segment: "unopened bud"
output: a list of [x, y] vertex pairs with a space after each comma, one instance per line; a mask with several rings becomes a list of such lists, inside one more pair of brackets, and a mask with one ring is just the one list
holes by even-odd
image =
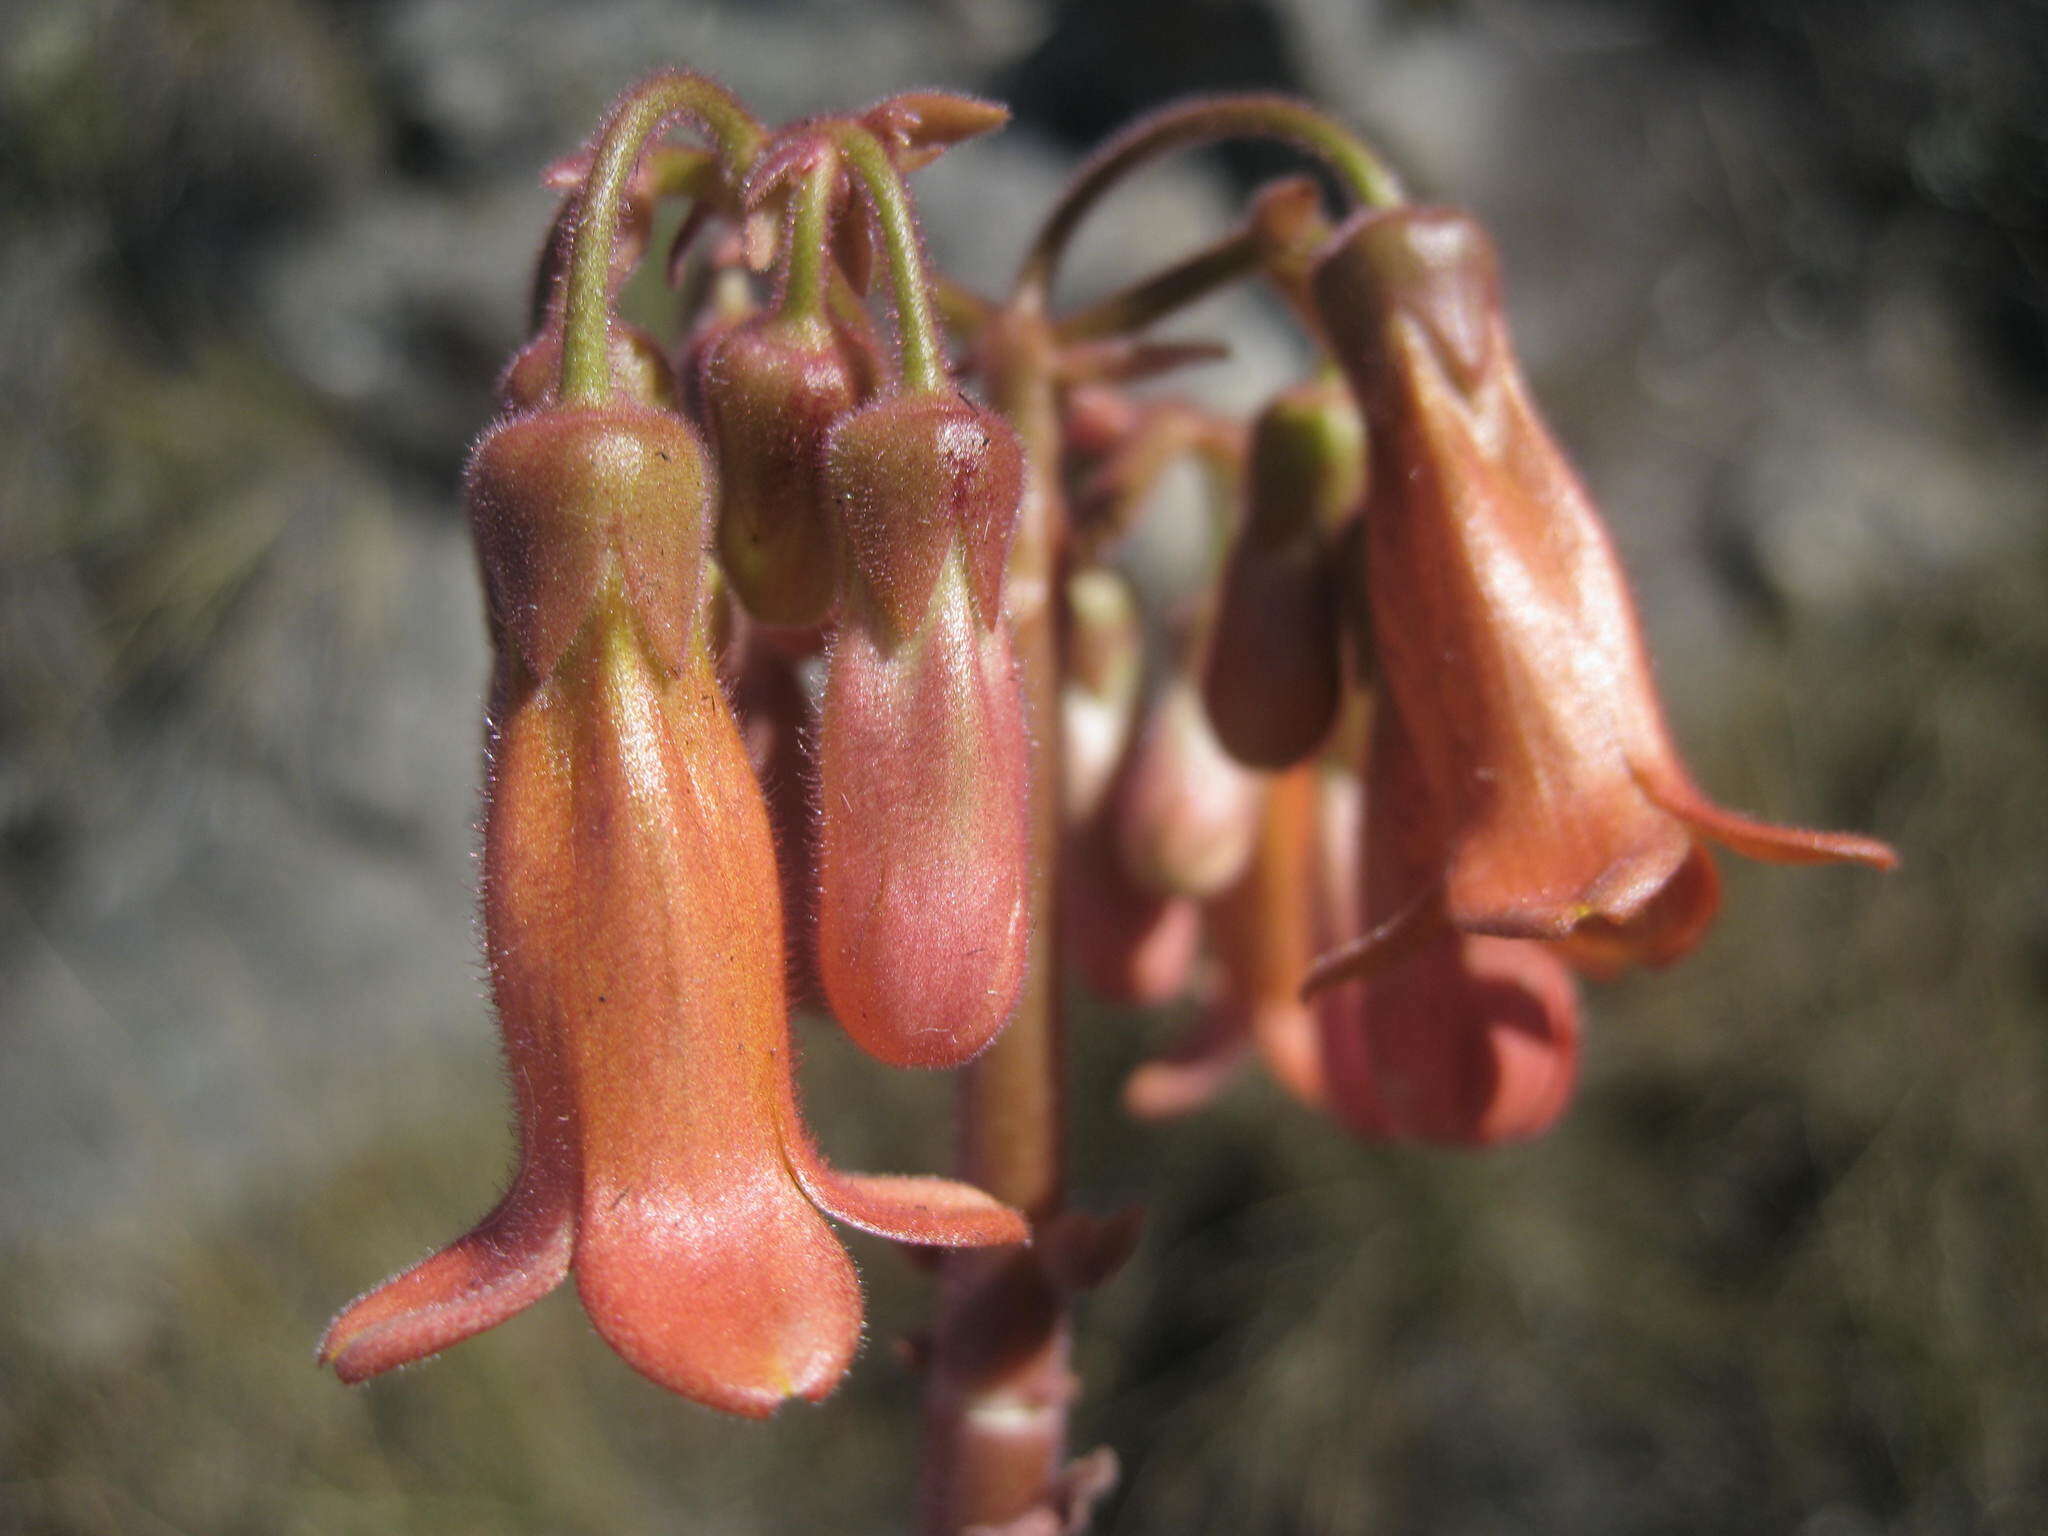
[[1064, 809], [1069, 824], [1083, 823], [1094, 815], [1126, 750], [1133, 730], [1143, 677], [1143, 633], [1136, 600], [1126, 579], [1107, 568], [1093, 567], [1076, 572], [1067, 582], [1068, 672], [1062, 692], [1062, 743], [1065, 770]]
[[1166, 896], [1137, 887], [1121, 864], [1110, 809], [1114, 802], [1106, 799], [1096, 817], [1070, 833], [1061, 866], [1062, 951], [1087, 987], [1105, 1000], [1134, 1007], [1155, 1007], [1175, 999], [1186, 989], [1201, 939], [1200, 905], [1189, 898]]
[[705, 423], [719, 465], [720, 495], [717, 546], [722, 568], [747, 609], [764, 623], [793, 626], [818, 624], [829, 615], [837, 596], [841, 540], [839, 524], [823, 484], [822, 451], [829, 424], [858, 404], [877, 371], [873, 355], [862, 357], [824, 322], [788, 323], [764, 317], [738, 324], [712, 339], [701, 356], [699, 380]]
[[957, 93], [926, 90], [900, 93], [880, 101], [861, 116], [860, 122], [885, 145], [900, 169], [908, 171], [923, 167], [952, 145], [1003, 127], [1011, 117], [1009, 109], [997, 103]]
[[[613, 388], [625, 398], [660, 410], [674, 409], [678, 402], [674, 376], [659, 342], [639, 328], [614, 321], [609, 339]], [[552, 402], [556, 396], [561, 364], [562, 343], [560, 323], [549, 323], [516, 353], [501, 372], [494, 388], [499, 405], [507, 411], [526, 411]]]
[[1340, 583], [1331, 530], [1359, 501], [1365, 484], [1366, 440], [1360, 413], [1341, 383], [1329, 379], [1299, 386], [1272, 401], [1253, 425], [1244, 518], [1226, 559], [1209, 636], [1203, 695], [1219, 740], [1238, 760], [1260, 768], [1281, 769], [1306, 759], [1330, 731], [1342, 685], [1339, 607]]

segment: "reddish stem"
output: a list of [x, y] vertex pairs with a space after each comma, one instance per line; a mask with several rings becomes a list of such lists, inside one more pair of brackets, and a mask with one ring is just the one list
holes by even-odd
[[[1060, 643], [1057, 604], [1066, 520], [1058, 489], [1059, 451], [1052, 335], [1040, 313], [1015, 309], [993, 316], [984, 337], [984, 368], [992, 403], [1018, 428], [1029, 465], [1025, 503], [1008, 575], [1007, 602], [1034, 732], [1031, 798], [1033, 865], [1031, 957], [1018, 1013], [990, 1049], [963, 1071], [958, 1092], [958, 1164], [960, 1175], [1027, 1213], [1040, 1231], [1063, 1205], [1064, 1045], [1057, 944], [1057, 874], [1061, 837]], [[1069, 1370], [1070, 1330], [1066, 1295], [1047, 1273], [1039, 1249], [1015, 1248], [951, 1253], [944, 1262], [940, 1305], [928, 1360], [921, 1529], [928, 1536], [954, 1536], [978, 1526], [999, 1526], [1050, 1503], [1066, 1459], [1068, 1409], [1078, 1387]]]

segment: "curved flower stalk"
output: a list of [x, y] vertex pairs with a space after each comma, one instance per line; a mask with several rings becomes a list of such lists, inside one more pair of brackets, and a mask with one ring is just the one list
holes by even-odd
[[971, 402], [947, 381], [909, 201], [885, 150], [867, 131], [847, 125], [834, 141], [859, 180], [887, 254], [902, 366], [898, 389], [837, 419], [824, 439], [824, 484], [842, 519], [851, 569], [819, 714], [817, 961], [826, 999], [850, 1036], [876, 1058], [898, 1066], [953, 1067], [974, 1058], [1008, 1022], [1024, 982], [1030, 947], [1029, 738], [1004, 597], [1005, 570], [1024, 494], [1025, 464], [1017, 433], [1002, 417]]
[[1320, 968], [1318, 983], [1373, 965], [1421, 939], [1414, 925], [1441, 920], [1467, 932], [1573, 941], [1570, 952], [1601, 967], [1672, 960], [1697, 944], [1719, 901], [1707, 843], [1778, 863], [1848, 861], [1890, 868], [1893, 851], [1871, 838], [1770, 826], [1712, 805], [1694, 784], [1670, 743], [1624, 575], [1591, 503], [1535, 412], [1505, 330], [1492, 247], [1474, 221], [1454, 211], [1406, 207], [1361, 213], [1342, 227], [1316, 269], [1312, 287], [1325, 330], [1367, 415], [1376, 460], [1363, 549], [1377, 675], [1414, 748], [1418, 786], [1441, 833], [1440, 858], [1369, 940]]
[[822, 449], [827, 427], [871, 394], [881, 365], [866, 337], [833, 320], [825, 299], [830, 263], [825, 250], [840, 173], [836, 157], [823, 151], [791, 190], [780, 301], [774, 308], [725, 328], [708, 340], [697, 360], [700, 401], [720, 472], [720, 511], [716, 540], [721, 566], [750, 613], [765, 624], [814, 625], [829, 619], [838, 594], [841, 533], [823, 481]]
[[796, 1112], [784, 990], [782, 929], [767, 811], [715, 673], [697, 591], [710, 489], [701, 448], [680, 420], [639, 407], [616, 405], [536, 412], [506, 420], [480, 443], [469, 473], [470, 502], [498, 632], [485, 829], [484, 922], [491, 983], [519, 1116], [520, 1162], [509, 1193], [471, 1234], [347, 1307], [326, 1333], [320, 1356], [351, 1382], [434, 1352], [512, 1316], [574, 1272], [585, 1309], [604, 1339], [636, 1369], [665, 1387], [727, 1412], [764, 1416], [789, 1397], [823, 1398], [840, 1380], [860, 1340], [862, 1306], [857, 1279], [826, 1215], [912, 1244], [983, 1245], [1019, 1241], [1022, 1219], [975, 1190], [943, 1180], [842, 1175], [823, 1163]]

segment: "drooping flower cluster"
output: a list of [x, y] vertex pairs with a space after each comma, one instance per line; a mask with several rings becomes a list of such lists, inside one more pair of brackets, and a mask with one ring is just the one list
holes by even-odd
[[[1021, 458], [1006, 425], [944, 386], [887, 380], [857, 323], [829, 321], [815, 240], [849, 193], [832, 138], [815, 133], [779, 156], [782, 177], [730, 195], [787, 206], [780, 308], [718, 325], [684, 357], [715, 457], [684, 412], [661, 345], [611, 315], [611, 291], [638, 253], [646, 206], [667, 173], [716, 202], [722, 181], [702, 159], [639, 153], [654, 126], [679, 109], [706, 116], [729, 161], [759, 157], [758, 135], [706, 81], [676, 75], [628, 96], [571, 191], [545, 260], [540, 329], [499, 381], [503, 415], [473, 450], [465, 484], [496, 656], [489, 704], [483, 887], [484, 945], [516, 1108], [521, 1155], [510, 1191], [471, 1233], [343, 1310], [320, 1352], [350, 1382], [419, 1358], [506, 1319], [573, 1274], [588, 1315], [612, 1348], [650, 1379], [710, 1406], [752, 1416], [833, 1390], [862, 1334], [860, 1287], [826, 1216], [917, 1246], [987, 1246], [1024, 1240], [1023, 1218], [973, 1188], [938, 1178], [844, 1175], [822, 1160], [798, 1116], [789, 1028], [785, 915], [773, 822], [756, 764], [791, 780], [787, 751], [808, 709], [787, 662], [821, 645], [819, 625], [838, 617], [825, 668], [819, 814], [783, 802], [783, 853], [792, 889], [817, 887], [818, 977], [848, 1030], [885, 1061], [954, 1065], [983, 1047], [1012, 1007], [1022, 969], [1023, 723], [1002, 609], [1003, 555], [1020, 496]], [[915, 112], [888, 114], [900, 147], [918, 144]], [[751, 708], [744, 735], [726, 692]]]
[[[1698, 945], [1720, 901], [1710, 843], [1776, 862], [1893, 862], [1880, 842], [1751, 822], [1704, 799], [1671, 746], [1620, 567], [1590, 503], [1535, 412], [1505, 332], [1491, 246], [1465, 215], [1402, 205], [1364, 152], [1299, 104], [1240, 97], [1166, 114], [1105, 149], [1051, 216], [1007, 308], [930, 280], [904, 174], [1004, 117], [986, 104], [928, 92], [770, 133], [701, 77], [669, 73], [624, 97], [594, 148], [549, 173], [565, 197], [540, 259], [533, 335], [498, 379], [500, 417], [473, 450], [465, 484], [492, 637], [482, 901], [486, 959], [517, 1113], [520, 1159], [509, 1192], [471, 1233], [345, 1308], [320, 1351], [351, 1382], [422, 1357], [510, 1317], [572, 1274], [598, 1332], [641, 1373], [701, 1403], [752, 1416], [834, 1388], [862, 1332], [860, 1288], [827, 1216], [921, 1247], [1022, 1243], [1026, 1217], [965, 1183], [838, 1173], [814, 1149], [796, 1107], [790, 999], [820, 1003], [868, 1054], [895, 1067], [952, 1068], [974, 1061], [1017, 1011], [1040, 1013], [1024, 1107], [968, 1097], [1026, 1151], [1009, 1196], [1037, 1222], [1038, 1252], [953, 1310], [987, 1325], [1007, 1300], [1036, 1334], [1015, 1352], [967, 1336], [937, 1395], [1049, 1418], [1067, 1380], [1056, 1322], [1065, 1295], [1112, 1270], [1131, 1231], [1058, 1210], [1057, 1039], [1044, 916], [1091, 988], [1134, 1005], [1205, 989], [1208, 1008], [1187, 1044], [1132, 1076], [1125, 1101], [1146, 1116], [1198, 1106], [1255, 1050], [1286, 1089], [1365, 1139], [1490, 1144], [1545, 1130], [1571, 1097], [1581, 1029], [1575, 976], [1672, 961]], [[1093, 197], [1148, 154], [1239, 126], [1323, 152], [1368, 208], [1331, 226], [1308, 182], [1275, 183], [1223, 243], [1057, 324], [1046, 314], [1049, 260]], [[1152, 320], [1225, 280], [1254, 273], [1274, 283], [1325, 356], [1245, 426], [1125, 384], [1214, 354], [1141, 336]], [[1212, 511], [1210, 580], [1149, 616], [1118, 552], [1172, 466], [1195, 465]], [[619, 320], [614, 302], [668, 199], [687, 200], [667, 270], [694, 297], [672, 346]], [[1042, 1368], [1020, 1398], [1006, 1353]], [[709, 148], [661, 141], [680, 117]]]
[[[1492, 247], [1474, 221], [1454, 211], [1402, 206], [1359, 214], [1320, 243], [1303, 284], [1308, 308], [1363, 420], [1362, 443], [1343, 403], [1324, 395], [1320, 430], [1291, 420], [1305, 394], [1275, 404], [1255, 432], [1247, 507], [1226, 558], [1205, 679], [1211, 718], [1223, 742], [1243, 763], [1301, 774], [1339, 714], [1333, 682], [1350, 631], [1352, 688], [1367, 745], [1341, 740], [1321, 782], [1322, 823], [1269, 804], [1264, 838], [1315, 844], [1352, 873], [1323, 883], [1320, 905], [1227, 901], [1208, 914], [1223, 972], [1210, 1018], [1177, 1055], [1145, 1067], [1129, 1086], [1134, 1108], [1165, 1113], [1208, 1095], [1239, 1041], [1257, 1041], [1280, 1080], [1364, 1137], [1489, 1144], [1545, 1130], [1569, 1100], [1580, 1032], [1573, 972], [1605, 978], [1633, 963], [1668, 964], [1699, 944], [1720, 902], [1710, 843], [1770, 862], [1893, 864], [1891, 849], [1866, 837], [1774, 827], [1712, 805], [1691, 781], [1668, 737], [1631, 599], [1605, 529], [1534, 409], [1505, 330]], [[1260, 955], [1310, 944], [1321, 949], [1302, 1001], [1260, 981]]]

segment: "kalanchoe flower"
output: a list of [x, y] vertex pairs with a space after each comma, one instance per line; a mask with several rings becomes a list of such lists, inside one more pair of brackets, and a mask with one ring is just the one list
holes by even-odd
[[[1321, 1086], [1328, 1110], [1354, 1134], [1368, 1139], [1478, 1146], [1525, 1139], [1546, 1131], [1568, 1105], [1576, 1075], [1580, 1020], [1576, 986], [1556, 944], [1460, 932], [1441, 920], [1411, 925], [1412, 950], [1313, 998], [1320, 1035]], [[1363, 811], [1362, 867], [1357, 825], [1338, 827], [1334, 850], [1349, 848], [1357, 901], [1333, 915], [1347, 930], [1395, 921], [1443, 863], [1443, 843], [1409, 734], [1396, 708], [1384, 701], [1374, 713]], [[1356, 802], [1331, 808], [1357, 818]]]
[[609, 1345], [651, 1380], [717, 1409], [762, 1416], [790, 1396], [824, 1397], [842, 1376], [860, 1338], [862, 1307], [856, 1275], [824, 1215], [919, 1245], [1017, 1242], [1022, 1220], [977, 1191], [942, 1180], [842, 1176], [823, 1163], [797, 1116], [785, 1006], [781, 923], [767, 813], [712, 663], [698, 586], [710, 492], [703, 450], [680, 420], [632, 404], [538, 411], [503, 421], [477, 447], [468, 495], [500, 645], [493, 685], [483, 884], [486, 955], [518, 1113], [520, 1158], [510, 1191], [472, 1233], [344, 1309], [321, 1342], [321, 1357], [352, 1382], [432, 1353], [514, 1315], [574, 1272], [586, 1311]]
[[1713, 806], [1694, 785], [1670, 741], [1621, 567], [1589, 501], [1534, 410], [1505, 330], [1491, 245], [1476, 224], [1458, 212], [1404, 206], [1360, 214], [1339, 230], [1313, 277], [1323, 327], [1367, 414], [1375, 461], [1364, 551], [1377, 674], [1412, 741], [1419, 779], [1442, 839], [1438, 867], [1417, 871], [1414, 896], [1352, 960], [1361, 967], [1401, 940], [1411, 921], [1436, 916], [1467, 932], [1576, 941], [1576, 952], [1603, 965], [1674, 958], [1696, 944], [1718, 901], [1705, 844], [1715, 841], [1751, 857], [1792, 864], [1844, 860], [1889, 868], [1892, 850], [1870, 838], [1774, 827]]
[[887, 397], [842, 419], [828, 435], [826, 476], [845, 521], [858, 581], [831, 651], [819, 726], [818, 968], [829, 1003], [847, 1032], [870, 1053], [894, 1065], [957, 1066], [980, 1051], [1008, 1019], [1023, 980], [1028, 948], [1027, 789], [1028, 736], [1002, 596], [1003, 569], [1023, 493], [1023, 452], [1007, 423], [951, 392], [916, 392]]
[[1414, 954], [1303, 1002], [1298, 982], [1313, 950], [1378, 915], [1440, 857], [1413, 779], [1412, 754], [1392, 728], [1375, 742], [1370, 797], [1354, 776], [1305, 764], [1275, 779], [1256, 857], [1240, 883], [1203, 909], [1218, 976], [1216, 993], [1187, 1039], [1132, 1074], [1123, 1093], [1127, 1109], [1148, 1118], [1199, 1109], [1223, 1089], [1254, 1049], [1269, 1074], [1296, 1099], [1366, 1140], [1482, 1146], [1534, 1136], [1549, 1127], [1568, 1102], [1576, 1067], [1579, 1013], [1572, 975], [1551, 944], [1460, 933], [1439, 924]]

